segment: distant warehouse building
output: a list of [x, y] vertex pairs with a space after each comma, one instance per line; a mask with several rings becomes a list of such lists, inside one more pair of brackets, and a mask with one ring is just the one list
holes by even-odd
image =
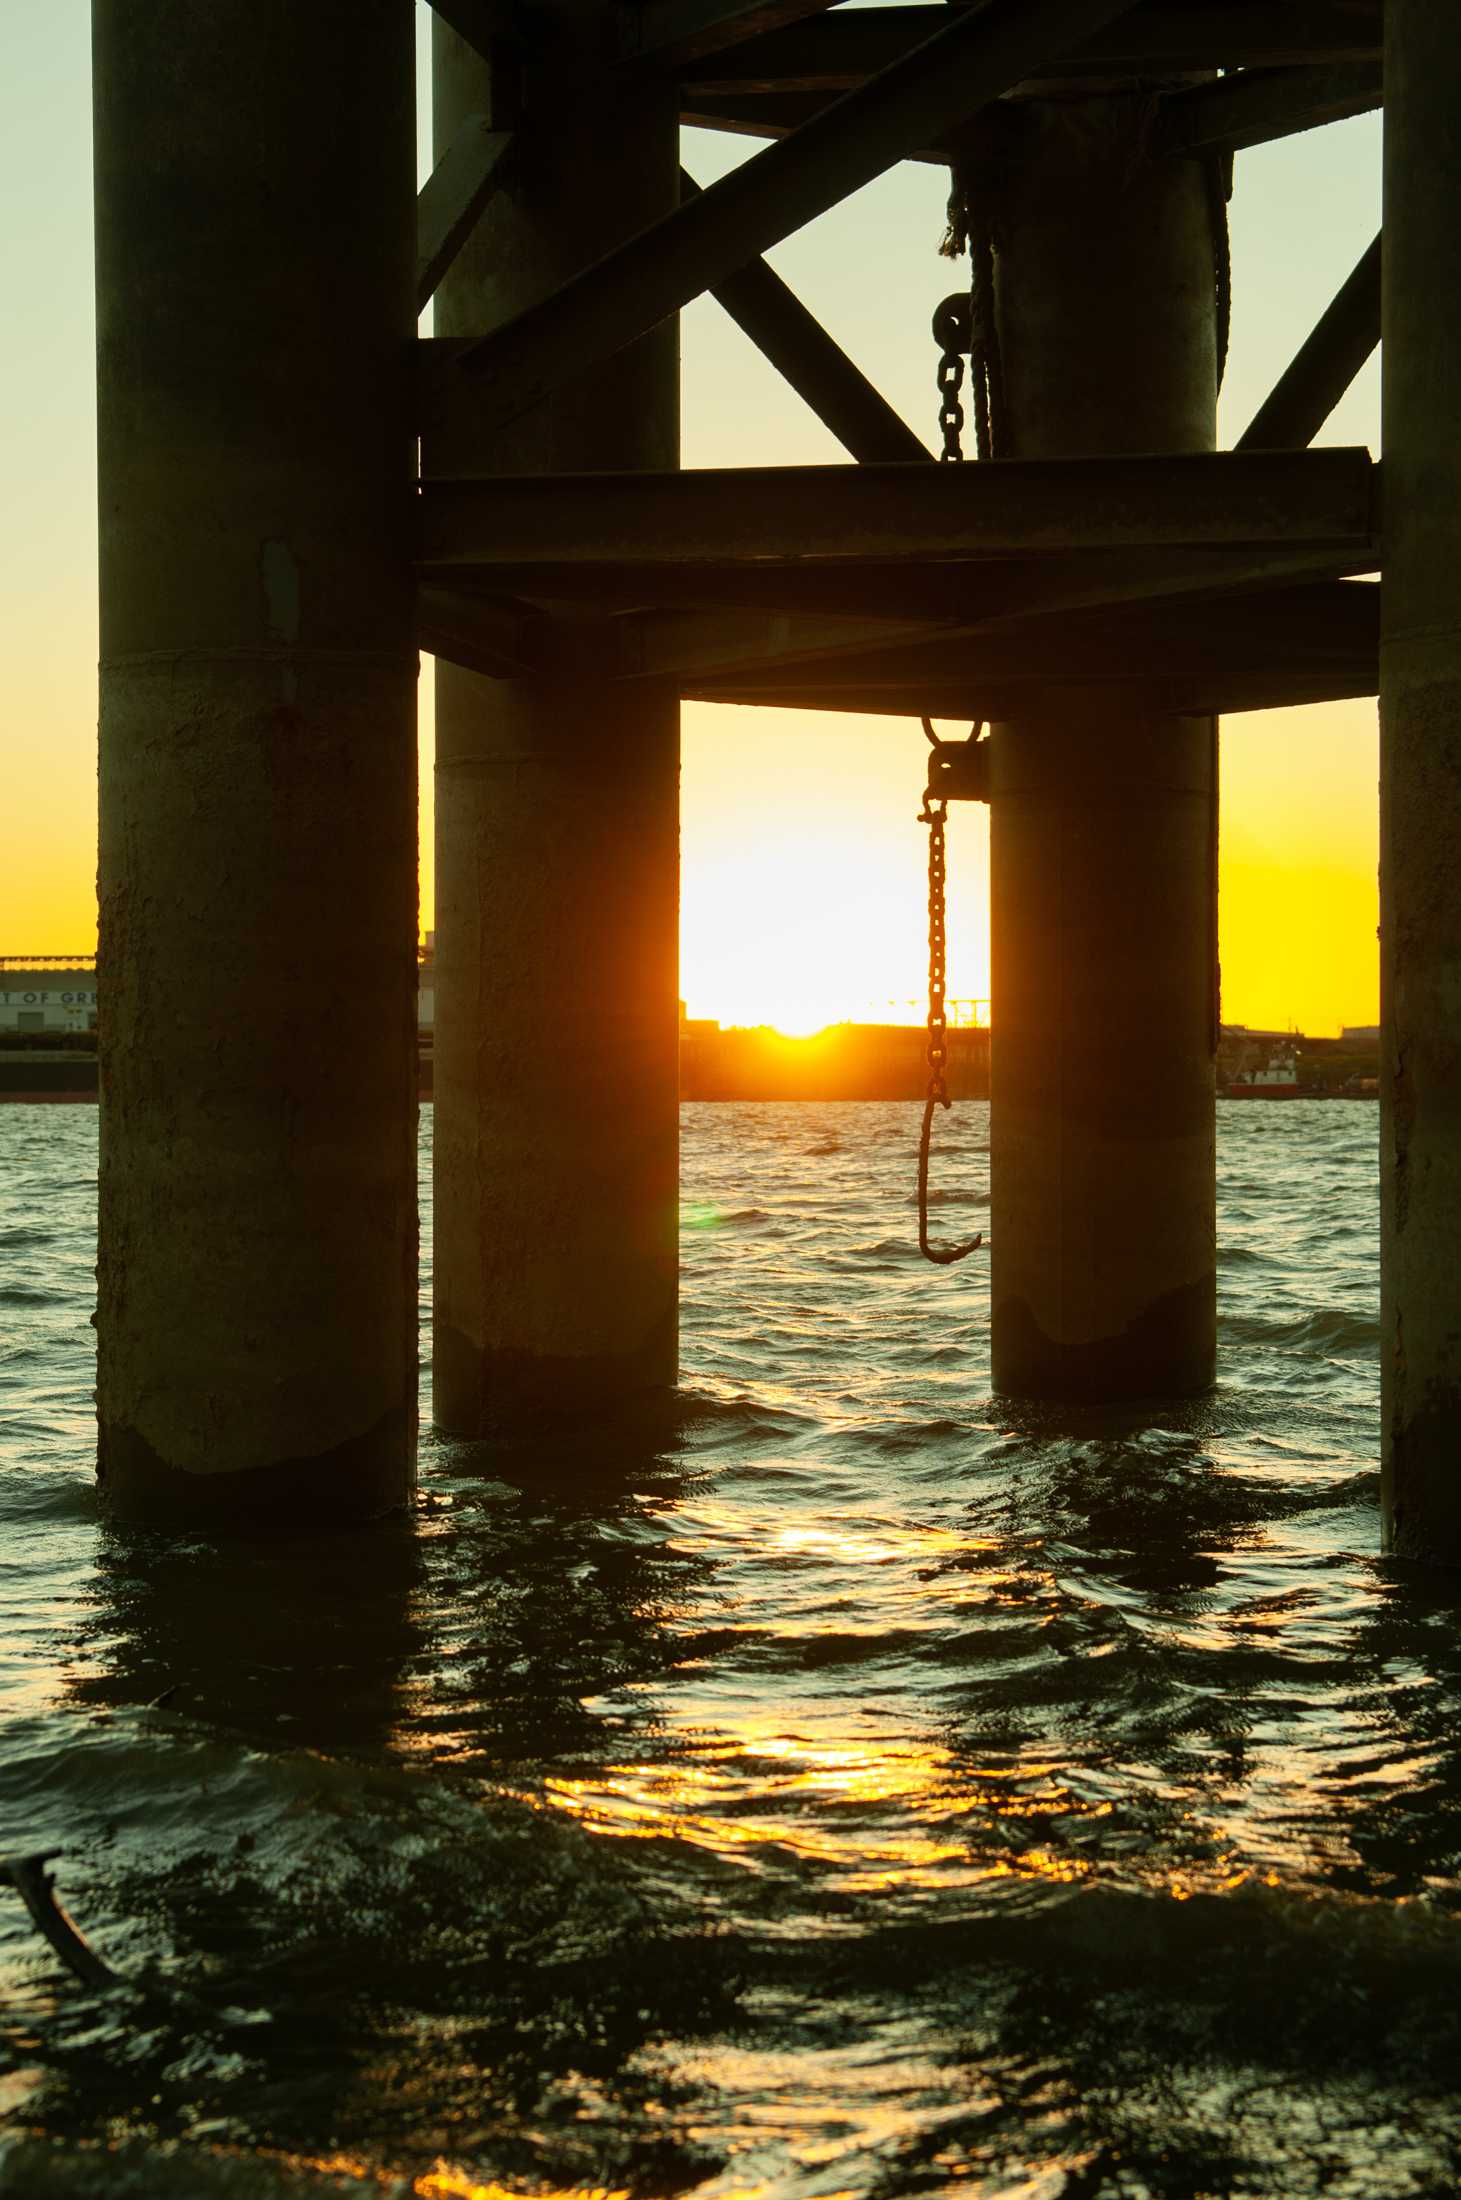
[[0, 955], [0, 1032], [84, 1032], [95, 1029], [98, 1015], [95, 965], [59, 957]]
[[[65, 958], [0, 954], [0, 1036], [10, 1033], [83, 1033], [96, 1030], [98, 1003], [95, 964]], [[429, 1029], [434, 1021], [434, 978], [429, 945], [420, 965], [418, 1022], [423, 1029]]]

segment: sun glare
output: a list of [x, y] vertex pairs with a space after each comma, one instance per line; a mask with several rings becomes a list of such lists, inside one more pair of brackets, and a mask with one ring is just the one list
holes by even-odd
[[[806, 1040], [840, 1022], [916, 1024], [922, 1020], [927, 966], [926, 838], [916, 821], [925, 749], [916, 725], [898, 720], [847, 717], [832, 729], [815, 715], [693, 705], [686, 708], [682, 909], [682, 988], [690, 1015]], [[1231, 718], [1224, 724], [1220, 913], [1225, 1018], [1324, 1033], [1378, 1014], [1374, 708], [1357, 703]], [[982, 1003], [990, 996], [988, 812], [957, 804], [950, 816], [948, 871], [948, 995]]]
[[[686, 707], [682, 892], [682, 987], [690, 1014], [803, 1039], [843, 1022], [920, 1022], [927, 968], [927, 839], [916, 819], [926, 772], [926, 746], [917, 722], [692, 705]], [[949, 994], [981, 998], [988, 996], [987, 814], [966, 804], [949, 822]]]
[[799, 1011], [791, 1009], [782, 1011], [769, 1027], [783, 1038], [803, 1041], [813, 1039], [829, 1028], [824, 1012], [819, 1008], [808, 1008]]

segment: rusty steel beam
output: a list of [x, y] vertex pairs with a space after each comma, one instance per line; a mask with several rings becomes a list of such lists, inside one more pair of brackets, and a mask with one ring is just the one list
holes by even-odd
[[492, 130], [484, 116], [472, 116], [448, 147], [417, 197], [417, 312], [423, 311], [481, 215], [498, 183], [500, 168], [512, 141], [511, 133]]
[[633, 0], [618, 10], [619, 53], [624, 60], [649, 69], [678, 70], [735, 45], [828, 9], [836, 0], [650, 0]]
[[815, 665], [829, 668], [868, 651], [905, 646], [921, 649], [944, 630], [925, 621], [767, 613], [748, 610], [709, 609], [638, 613], [618, 621], [617, 675], [671, 681], [750, 676], [755, 678], [774, 668]]
[[1361, 550], [1371, 541], [1374, 468], [1366, 450], [1000, 462], [975, 467], [831, 466], [427, 480], [418, 501], [418, 566], [442, 576], [538, 562], [574, 566], [821, 559], [835, 562], [967, 560], [1097, 550], [1266, 544]]
[[[742, 693], [760, 685], [784, 698], [797, 683], [824, 688], [904, 688], [915, 682], [974, 685], [982, 676], [1007, 682], [1129, 682], [1189, 677], [1207, 679], [1273, 665], [1299, 676], [1315, 668], [1378, 680], [1380, 589], [1370, 583], [1344, 581], [1253, 593], [1212, 601], [1129, 606], [1003, 626], [946, 639], [934, 634], [835, 655], [829, 651], [803, 673], [768, 661], [774, 638], [766, 636], [767, 670], [726, 675]], [[696, 675], [694, 692], [704, 694], [709, 676]]]
[[539, 610], [505, 595], [488, 597], [430, 584], [417, 590], [417, 641], [421, 651], [493, 678], [516, 678], [540, 668], [541, 654], [534, 641], [549, 622]]
[[975, 721], [1092, 718], [1104, 705], [1118, 722], [1129, 722], [1133, 714], [1220, 716], [1372, 697], [1375, 677], [1365, 663], [1332, 664], [1295, 671], [1281, 657], [1261, 667], [1222, 666], [1200, 673], [1104, 682], [1050, 677], [1037, 682], [982, 675], [974, 680], [936, 682], [911, 676], [904, 685], [866, 688], [788, 684], [776, 691], [730, 683], [680, 684], [681, 700], [839, 714]]
[[1381, 340], [1382, 235], [1376, 236], [1235, 446], [1242, 451], [1302, 448], [1312, 442]]
[[1213, 82], [1162, 96], [1151, 135], [1154, 149], [1176, 156], [1215, 150], [1236, 150], [1271, 141], [1378, 108], [1383, 104], [1383, 71], [1379, 62], [1363, 61], [1306, 67], [1246, 71]]
[[1342, 551], [1251, 542], [1219, 550], [1096, 550], [1040, 559], [982, 559], [976, 563], [815, 563], [806, 559], [758, 565], [648, 565], [626, 561], [588, 565], [503, 565], [478, 590], [474, 575], [443, 590], [466, 632], [480, 604], [489, 630], [474, 643], [483, 654], [504, 649], [503, 603], [573, 613], [578, 606], [609, 616], [637, 612], [641, 659], [650, 667], [661, 622], [681, 665], [690, 660], [691, 642], [681, 614], [739, 609], [794, 624], [806, 620], [897, 620], [948, 636], [1076, 609], [1209, 596], [1376, 572], [1381, 557], [1374, 542]]
[[[1382, 70], [1378, 61], [1348, 58], [1333, 62], [1245, 69], [1218, 81], [1164, 94], [1159, 101], [1151, 141], [1155, 149], [1178, 158], [1207, 150], [1231, 151], [1268, 142], [1379, 108], [1383, 100]], [[768, 82], [737, 81], [733, 61], [718, 84], [701, 75], [681, 93], [681, 123], [727, 133], [774, 139], [786, 136], [862, 78], [857, 72], [852, 42], [841, 57], [832, 48], [824, 65], [808, 62], [800, 75], [795, 47], [778, 64], [773, 53], [760, 54]], [[862, 26], [881, 11], [857, 10], [852, 18], [872, 54], [892, 42], [879, 30], [870, 39]], [[934, 143], [906, 156], [939, 165], [947, 160], [948, 148]], [[785, 81], [777, 81], [777, 68], [785, 69]], [[903, 18], [909, 9], [886, 11]]]
[[[825, 93], [733, 96], [690, 93], [681, 95], [680, 120], [683, 126], [767, 140], [784, 138], [831, 103], [837, 94]], [[926, 156], [915, 152], [904, 157], [920, 160]]]
[[939, 717], [1020, 718], [1099, 709], [1102, 697], [1113, 714], [1150, 711], [1207, 714], [1367, 696], [1378, 691], [1379, 588], [1364, 584], [1339, 584], [1226, 599], [1220, 604], [1165, 606], [1129, 612], [872, 652], [856, 658], [717, 677], [682, 675], [677, 685], [685, 698], [771, 707]]
[[[950, 619], [717, 608], [639, 611], [604, 620], [602, 600], [594, 604], [594, 662], [598, 678], [656, 681], [701, 698], [726, 690], [789, 702], [795, 689], [814, 688], [823, 694], [961, 686], [968, 693], [972, 683], [1120, 682], [1263, 675], [1278, 667], [1299, 678], [1370, 679], [1376, 667], [1379, 590], [1344, 582], [1322, 582], [1194, 599], [1149, 600], [963, 626]], [[421, 646], [493, 678], [515, 678], [560, 663], [583, 625], [583, 613], [547, 616], [520, 601], [428, 586], [420, 591]]]
[[500, 43], [526, 50], [544, 45], [551, 36], [551, 25], [534, 0], [431, 0], [432, 10], [484, 59], [490, 59], [493, 47]]
[[484, 420], [503, 425], [573, 378], [605, 359], [904, 157], [967, 119], [1046, 61], [1121, 12], [1125, 0], [988, 0], [978, 9], [943, 17], [937, 32], [867, 84], [586, 269], [465, 354], [464, 370], [479, 376]]
[[1259, 544], [1163, 552], [1086, 553], [994, 568], [987, 586], [980, 577], [977, 611], [968, 623], [985, 626], [1043, 619], [1053, 613], [1077, 612], [1113, 606], [1152, 604], [1178, 598], [1198, 600], [1222, 595], [1374, 573], [1379, 565], [1378, 538], [1371, 537], [1344, 550], [1275, 544]]
[[[749, 612], [653, 613], [594, 624], [596, 677], [606, 681], [647, 681], [691, 699], [852, 710], [901, 709], [900, 697], [956, 696], [972, 716], [993, 716], [1009, 705], [1019, 716], [1044, 689], [1106, 688], [1141, 707], [1207, 710], [1261, 707], [1248, 699], [1262, 686], [1284, 702], [1374, 694], [1378, 677], [1378, 589], [1339, 584], [1184, 606], [999, 627], [951, 637], [947, 628], [869, 620], [784, 617]], [[580, 622], [527, 616], [504, 637], [511, 612], [452, 592], [423, 591], [421, 634], [433, 653], [493, 678], [513, 679], [560, 662]], [[930, 715], [947, 715], [944, 701], [923, 703]]]
[[[1377, 62], [1381, 45], [1381, 7], [1342, 0], [1314, 0], [1314, 4], [1273, 4], [1273, 0], [1207, 0], [1207, 4], [1178, 5], [1151, 0], [1034, 65], [1028, 73], [1039, 77], [1047, 66], [1062, 78], [1084, 73], [1177, 74], [1215, 69], [1271, 68], [1340, 62]], [[824, 94], [849, 91], [894, 64], [947, 19], [947, 9], [939, 4], [841, 9], [816, 21], [796, 23], [736, 47], [682, 74], [683, 94], [688, 103], [705, 94]]]
[[616, 611], [730, 607], [792, 616], [925, 618], [934, 622], [964, 617], [972, 599], [982, 602], [986, 575], [999, 580], [1012, 569], [1001, 563], [916, 566], [875, 561], [838, 564], [789, 559], [734, 563], [710, 561], [673, 565], [629, 559], [588, 564], [533, 560], [495, 568], [490, 576], [491, 591], [550, 605], [588, 603]]
[[726, 652], [734, 663], [785, 661], [856, 644], [855, 623], [884, 640], [946, 638], [1072, 611], [1289, 586], [1375, 570], [1379, 552], [1369, 543], [1349, 552], [1265, 545], [1161, 553], [1087, 553], [1041, 559], [935, 565], [794, 563], [772, 565], [525, 565], [498, 569], [488, 589], [425, 583], [419, 597], [421, 647], [496, 677], [544, 667], [563, 646], [564, 628], [591, 612], [616, 627], [622, 672], [718, 676]]

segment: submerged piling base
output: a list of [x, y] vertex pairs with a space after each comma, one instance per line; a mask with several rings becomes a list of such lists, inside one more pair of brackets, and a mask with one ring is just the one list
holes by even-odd
[[[473, 1436], [520, 1407], [597, 1406], [676, 1380], [678, 1275], [678, 701], [597, 676], [607, 642], [591, 615], [556, 628], [553, 661], [531, 677], [495, 681], [449, 663], [437, 669], [434, 1414], [443, 1429]], [[438, 18], [434, 26], [434, 129], [440, 151], [474, 114], [515, 130], [515, 153], [498, 194], [437, 292], [438, 335], [481, 336], [675, 205], [679, 190], [677, 110], [673, 83], [623, 80], [611, 100], [601, 78], [606, 0], [579, 8], [555, 8], [548, 58], [496, 83], [492, 67]], [[539, 473], [673, 467], [678, 461], [678, 328], [669, 321], [537, 406], [499, 437], [479, 428], [468, 404], [422, 442], [425, 472]]]
[[94, 25], [100, 550], [100, 1158], [97, 1334], [100, 1485], [111, 1507], [166, 1524], [287, 1532], [371, 1515], [411, 1494], [416, 1426], [415, 685], [410, 354], [414, 328], [414, 112], [411, 11], [332, 0], [95, 1]]
[[1381, 660], [1382, 1302], [1382, 1495], [1387, 1545], [1404, 1556], [1461, 1567], [1461, 894], [1456, 881], [1461, 835], [1461, 255], [1461, 140], [1455, 120], [1461, 96], [1461, 45], [1452, 13], [1428, 0], [1386, 0], [1384, 283], [1384, 568]]
[[[1121, 716], [1103, 694], [1073, 691], [1042, 706], [1045, 715], [993, 728], [991, 763], [991, 1275], [994, 1382], [1001, 1391], [1055, 1400], [1187, 1395], [1211, 1384], [1215, 1362], [1216, 728], [1212, 719]], [[1224, 247], [1221, 197], [1200, 160], [1143, 159], [1144, 97], [1093, 91], [1090, 96], [1008, 103], [1006, 161], [974, 178], [973, 197], [992, 234], [1003, 394], [995, 457], [1049, 458], [1211, 450], [1215, 437], [1216, 267]]]
[[992, 1118], [996, 1136], [991, 1198], [993, 1375], [1000, 1392], [1043, 1399], [1103, 1400], [1197, 1393], [1212, 1384], [1215, 1353], [1215, 1235], [1211, 895], [1214, 742], [1207, 718], [1114, 719], [1098, 704], [1074, 705], [1060, 721], [995, 725], [992, 736], [991, 904], [997, 1025], [991, 1055]]
[[476, 1434], [516, 1407], [589, 1406], [676, 1380], [678, 1273], [678, 704], [583, 680], [488, 682], [454, 667], [440, 667], [438, 702], [438, 1022], [435, 1069], [434, 1412], [444, 1430]]

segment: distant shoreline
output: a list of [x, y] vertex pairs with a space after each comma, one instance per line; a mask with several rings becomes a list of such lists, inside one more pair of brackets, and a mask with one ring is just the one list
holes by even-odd
[[[927, 1088], [927, 1033], [922, 1025], [841, 1023], [806, 1038], [793, 1038], [770, 1027], [723, 1027], [709, 1020], [682, 1019], [679, 1037], [680, 1099], [692, 1103], [917, 1103]], [[1215, 1060], [1219, 1099], [1376, 1098], [1378, 1085], [1378, 1045], [1365, 1033], [1330, 1040], [1262, 1033], [1225, 1026]], [[94, 1033], [0, 1033], [0, 1102], [62, 1103], [96, 1100], [98, 1063]], [[989, 1099], [991, 1029], [989, 1024], [949, 1024], [946, 1082], [952, 1101]], [[1235, 1079], [1262, 1070], [1276, 1040], [1299, 1089], [1264, 1090], [1262, 1076], [1254, 1089], [1233, 1091]], [[433, 1098], [434, 1056], [432, 1031], [424, 1025], [418, 1035], [418, 1091], [422, 1102]], [[1133, 1090], [1140, 1086], [1141, 1063], [1130, 1065]]]
[[[684, 1105], [768, 1105], [916, 1104], [924, 1098], [924, 1071], [921, 1060], [921, 1034], [914, 1034], [920, 1041], [919, 1059], [900, 1075], [887, 1070], [868, 1073], [876, 1089], [849, 1089], [846, 1077], [821, 1083], [741, 1077], [721, 1085], [689, 1090], [683, 1077], [680, 1098]], [[0, 1104], [95, 1104], [98, 1098], [98, 1067], [96, 1055], [9, 1053], [0, 1048]], [[1248, 1107], [1260, 1098], [1286, 1105], [1295, 1100], [1377, 1101], [1377, 1094], [1316, 1086], [1291, 1095], [1246, 1094], [1234, 1096], [1219, 1090], [1217, 1099]], [[970, 1089], [970, 1079], [961, 1076], [951, 1079], [951, 1096], [955, 1102], [988, 1099], [987, 1070], [980, 1089]], [[432, 1065], [429, 1050], [423, 1054], [418, 1092], [422, 1105], [433, 1101]]]

